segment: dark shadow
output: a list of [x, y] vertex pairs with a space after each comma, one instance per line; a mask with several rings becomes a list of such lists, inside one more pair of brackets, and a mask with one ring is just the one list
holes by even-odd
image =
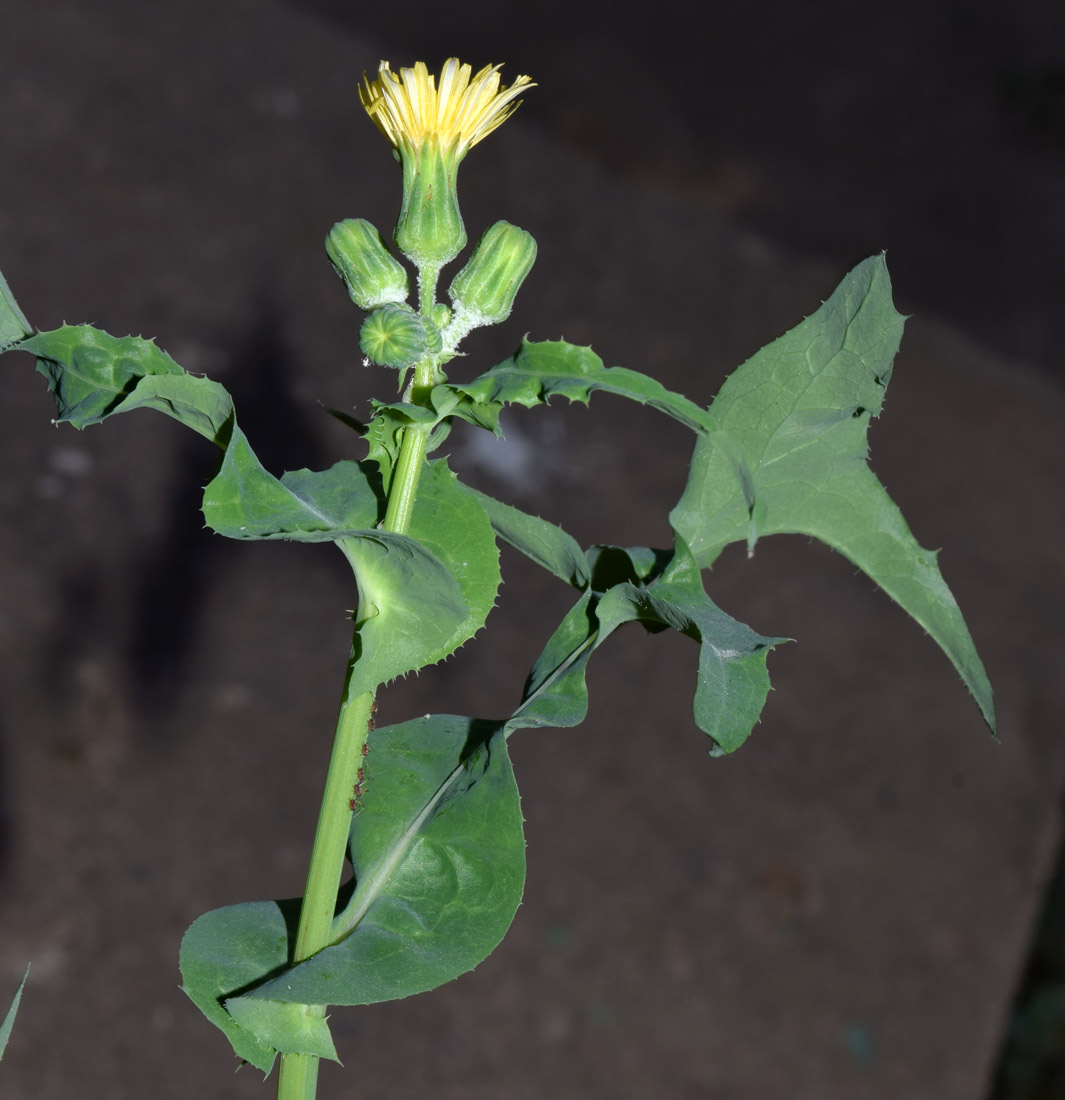
[[1040, 917], [1031, 941], [1027, 964], [1013, 1003], [998, 1061], [987, 1100], [1058, 1100], [1065, 1095], [1065, 845], [1064, 841], [1059, 850], [1055, 871], [1046, 888]]
[[[180, 691], [200, 633], [205, 599], [230, 569], [230, 556], [239, 549], [204, 527], [200, 509], [203, 487], [215, 471], [205, 466], [203, 443], [192, 434], [178, 451], [167, 496], [164, 530], [156, 542], [136, 555], [140, 564], [133, 585], [135, 608], [126, 654], [133, 702], [142, 713], [155, 714], [168, 708]], [[262, 294], [251, 327], [228, 345], [228, 364], [223, 381], [233, 397], [239, 423], [266, 468], [277, 476], [287, 470], [320, 466], [323, 459], [306, 411], [295, 397], [292, 385], [293, 357], [282, 323], [283, 311], [271, 294]]]
[[[0, 720], [0, 880], [5, 879], [11, 853], [11, 837], [12, 833], [9, 794], [10, 787], [8, 783], [4, 732], [4, 723]], [[0, 891], [0, 899], [4, 896]]]

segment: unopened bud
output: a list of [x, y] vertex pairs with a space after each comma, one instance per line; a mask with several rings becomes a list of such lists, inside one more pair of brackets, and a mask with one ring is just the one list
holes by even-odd
[[499, 323], [510, 314], [516, 294], [535, 261], [537, 249], [535, 241], [529, 233], [501, 219], [488, 229], [481, 238], [469, 260], [452, 282], [449, 291], [457, 315], [464, 315], [464, 328]]
[[363, 309], [369, 311], [389, 304], [404, 302], [409, 295], [409, 280], [407, 271], [388, 250], [376, 228], [364, 219], [346, 219], [333, 226], [326, 240], [326, 249], [333, 266], [345, 284], [352, 300]]
[[[423, 318], [404, 305], [389, 304], [371, 313], [364, 322], [360, 331], [360, 347], [364, 354], [379, 365], [404, 369], [417, 363], [426, 353], [430, 346], [430, 334]], [[434, 328], [431, 333], [435, 338], [434, 343], [439, 344], [439, 337]]]

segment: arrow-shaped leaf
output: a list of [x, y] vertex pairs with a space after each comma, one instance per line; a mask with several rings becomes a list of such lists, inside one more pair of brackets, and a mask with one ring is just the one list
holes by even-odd
[[709, 566], [728, 542], [745, 541], [751, 551], [760, 535], [798, 533], [817, 537], [847, 557], [872, 578], [932, 635], [954, 663], [993, 730], [994, 714], [990, 685], [954, 597], [941, 577], [934, 552], [919, 547], [900, 512], [867, 464], [869, 419], [879, 413], [903, 326], [903, 317], [894, 310], [886, 264], [880, 255], [858, 265], [817, 312], [744, 363], [725, 383], [710, 409], [718, 431], [697, 441], [687, 486], [670, 519], [677, 534], [688, 543], [700, 566]]

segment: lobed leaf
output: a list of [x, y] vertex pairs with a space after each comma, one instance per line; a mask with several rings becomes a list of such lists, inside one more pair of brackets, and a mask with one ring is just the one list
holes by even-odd
[[654, 408], [676, 419], [695, 431], [712, 431], [715, 425], [708, 413], [686, 397], [668, 390], [655, 380], [641, 373], [622, 367], [605, 368], [599, 357], [589, 348], [558, 341], [531, 342], [524, 340], [515, 355], [466, 384], [447, 384], [457, 393], [466, 395], [479, 404], [492, 405], [515, 403], [530, 407], [547, 403], [552, 396], [562, 396], [573, 402], [587, 403], [592, 392], [599, 391], [626, 397]]
[[879, 414], [905, 319], [895, 311], [884, 257], [876, 255], [856, 267], [818, 311], [747, 361], [726, 381], [710, 409], [718, 431], [697, 441], [685, 491], [670, 516], [676, 534], [687, 543], [701, 568], [711, 565], [726, 544], [745, 540], [751, 553], [759, 536], [794, 532], [820, 538], [861, 568], [930, 633], [954, 663], [993, 731], [995, 722], [991, 688], [959, 608], [938, 570], [936, 553], [919, 547], [899, 510], [867, 465], [869, 418]]

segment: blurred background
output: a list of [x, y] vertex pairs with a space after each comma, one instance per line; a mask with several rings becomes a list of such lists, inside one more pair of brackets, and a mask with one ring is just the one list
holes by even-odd
[[[731, 368], [814, 310], [855, 262], [884, 248], [907, 327], [882, 419], [871, 428], [872, 464], [957, 594], [998, 694], [1001, 742], [991, 740], [949, 664], [917, 627], [845, 561], [799, 538], [726, 555], [707, 579], [714, 600], [762, 632], [797, 638], [770, 658], [775, 691], [754, 736], [735, 756], [712, 761], [689, 715], [696, 648], [684, 639], [622, 632], [591, 667], [592, 714], [583, 727], [512, 739], [529, 843], [527, 897], [505, 942], [476, 972], [427, 997], [331, 1016], [344, 1070], [324, 1067], [324, 1096], [611, 1097], [969, 1100], [1043, 1095], [1022, 1082], [1026, 1051], [1007, 1045], [1016, 1009], [1042, 980], [1029, 966], [1059, 848], [1063, 779], [1061, 419], [1065, 208], [1065, 8], [1049, 0], [999, 5], [908, 1], [871, 13], [837, 1], [747, 8], [662, 4], [629, 14], [593, 1], [513, 6], [206, 0], [148, 6], [128, 0], [0, 0], [0, 269], [35, 327], [82, 321], [153, 337], [186, 368], [214, 376], [234, 393], [244, 428], [270, 470], [320, 467], [361, 452], [323, 405], [363, 416], [391, 380], [358, 367], [358, 317], [325, 258], [321, 240], [336, 219], [365, 216], [387, 232], [399, 204], [398, 170], [354, 91], [362, 72], [455, 56], [538, 81], [518, 114], [463, 162], [459, 189], [470, 238], [501, 216], [533, 232], [541, 253], [508, 323], [468, 339], [469, 375], [510, 354], [520, 337], [571, 339], [707, 403]], [[48, 426], [54, 407], [27, 357], [7, 356], [0, 429], [0, 1004], [34, 964], [0, 1078], [4, 1099], [270, 1096], [177, 988], [180, 933], [207, 908], [301, 892], [349, 636], [350, 574], [332, 547], [229, 543], [203, 530], [198, 498], [217, 461], [210, 445], [161, 417], [137, 413], [84, 433]], [[473, 483], [566, 526], [583, 542], [665, 544], [691, 441], [666, 418], [599, 397], [590, 406], [511, 415], [505, 444], [455, 430], [451, 464]], [[383, 696], [379, 724], [434, 710], [496, 715], [514, 706], [527, 670], [571, 596], [509, 553], [490, 636]], [[1037, 1001], [1053, 1049], [1054, 986]]]

